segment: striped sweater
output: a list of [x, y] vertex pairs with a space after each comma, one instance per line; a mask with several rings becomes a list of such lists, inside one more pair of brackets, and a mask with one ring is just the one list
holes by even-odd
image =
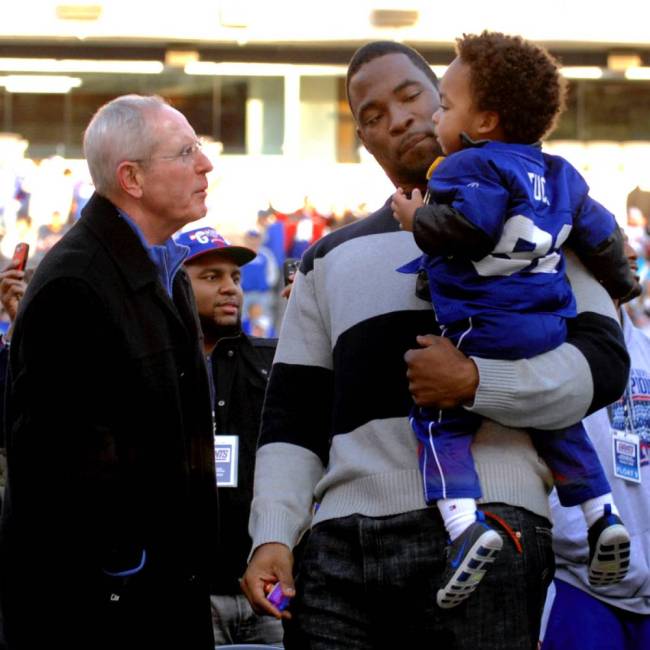
[[[256, 463], [254, 496], [250, 522], [253, 549], [266, 542], [281, 542], [292, 548], [308, 525], [355, 513], [370, 516], [394, 515], [426, 507], [417, 460], [416, 443], [407, 418], [413, 402], [408, 391], [404, 353], [415, 346], [417, 334], [437, 333], [431, 304], [415, 297], [414, 276], [397, 273], [396, 269], [420, 254], [411, 233], [400, 231], [387, 205], [364, 220], [331, 233], [306, 251], [286, 312], [267, 393]], [[552, 483], [548, 469], [537, 455], [526, 432], [512, 427], [562, 428], [617, 398], [623, 391], [630, 365], [611, 301], [606, 292], [580, 268], [576, 258], [568, 255], [568, 271], [577, 300], [579, 316], [572, 323], [567, 343], [537, 358], [513, 361], [475, 359], [481, 380], [472, 409], [486, 418], [475, 437], [472, 450], [485, 502], [504, 502], [549, 517], [547, 495]], [[313, 518], [313, 502], [320, 504]]]

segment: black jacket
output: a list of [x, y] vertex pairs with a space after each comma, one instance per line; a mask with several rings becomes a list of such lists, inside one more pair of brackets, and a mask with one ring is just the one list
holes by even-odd
[[[10, 391], [7, 439], [8, 478], [1, 532], [0, 561], [6, 638], [9, 650], [53, 646], [71, 648], [176, 648], [213, 650], [208, 582], [215, 556], [217, 500], [208, 380], [200, 343], [199, 325], [190, 284], [182, 269], [175, 277], [172, 301], [158, 279], [157, 270], [136, 235], [108, 200], [95, 195], [85, 208], [78, 224], [51, 250], [37, 270], [22, 301], [13, 336], [10, 357]], [[128, 578], [108, 575], [135, 569], [144, 562], [144, 566]]]
[[222, 435], [235, 435], [239, 437], [238, 488], [221, 488], [219, 492], [220, 520], [220, 540], [218, 556], [218, 566], [212, 585], [212, 592], [216, 594], [240, 594], [239, 581], [245, 570], [251, 547], [251, 540], [248, 534], [248, 522], [253, 491], [254, 464], [265, 392], [277, 343], [276, 339], [250, 337], [243, 333], [237, 337], [221, 339], [211, 354], [211, 361], [215, 390], [215, 415], [216, 433]]

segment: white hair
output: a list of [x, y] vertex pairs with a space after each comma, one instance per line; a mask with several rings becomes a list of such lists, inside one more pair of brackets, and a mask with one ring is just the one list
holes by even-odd
[[155, 145], [147, 114], [164, 108], [170, 105], [160, 96], [143, 96], [131, 94], [118, 97], [100, 107], [92, 118], [84, 133], [84, 152], [92, 179], [97, 193], [109, 197], [118, 189], [116, 171], [119, 164], [126, 160], [144, 160], [149, 157]]

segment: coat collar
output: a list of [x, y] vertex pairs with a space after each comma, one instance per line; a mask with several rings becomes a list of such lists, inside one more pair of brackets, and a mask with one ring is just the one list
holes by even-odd
[[178, 269], [173, 286], [173, 299], [168, 295], [160, 282], [157, 268], [133, 228], [119, 216], [117, 208], [106, 198], [95, 193], [84, 208], [78, 225], [85, 227], [97, 238], [106, 251], [133, 292], [136, 292], [150, 286], [157, 298], [182, 326], [188, 332], [200, 332], [198, 321], [193, 305], [193, 299], [190, 285], [183, 268]]
[[89, 229], [98, 239], [114, 261], [129, 285], [135, 291], [149, 284], [157, 282], [157, 270], [136, 234], [126, 221], [119, 217], [117, 208], [106, 198], [94, 193], [82, 211], [82, 215], [79, 224]]

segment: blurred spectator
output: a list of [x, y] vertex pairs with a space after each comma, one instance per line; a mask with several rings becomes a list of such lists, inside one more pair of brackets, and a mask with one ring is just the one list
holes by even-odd
[[18, 189], [18, 181], [15, 171], [0, 161], [0, 221], [3, 233], [9, 224], [13, 225], [15, 217], [19, 204], [16, 198], [16, 194]]
[[262, 245], [268, 249], [273, 253], [278, 268], [282, 268], [286, 255], [285, 228], [286, 215], [279, 213], [270, 205], [267, 210], [259, 210], [258, 215], [257, 223], [262, 235]]
[[[629, 572], [622, 582], [596, 587], [590, 585], [584, 559], [588, 554], [587, 532], [581, 513], [574, 508], [560, 507], [556, 493], [551, 494], [553, 518], [553, 545], [556, 556], [556, 570], [553, 589], [549, 589], [544, 618], [543, 650], [647, 650], [650, 646], [650, 575], [648, 571], [650, 552], [650, 427], [650, 341], [634, 327], [623, 310], [619, 315], [631, 361], [630, 379], [623, 396], [610, 406], [592, 414], [583, 421], [610, 481], [617, 505], [632, 535]], [[631, 247], [625, 247], [632, 270], [636, 270], [636, 255]]]
[[648, 215], [639, 207], [638, 202], [631, 201], [630, 197], [635, 193], [633, 192], [628, 196], [627, 215], [627, 223], [625, 229], [631, 245], [639, 255], [645, 258], [648, 252], [648, 235], [647, 231], [648, 221]]
[[354, 211], [349, 208], [345, 208], [340, 215], [334, 213], [330, 219], [329, 226], [330, 230], [334, 230], [341, 227], [348, 225], [357, 221], [367, 215], [364, 214], [362, 215], [357, 215]]
[[49, 222], [52, 212], [57, 211], [67, 220], [71, 210], [73, 198], [73, 190], [75, 182], [71, 169], [67, 167], [64, 159], [55, 156], [41, 161], [26, 179], [26, 183], [30, 189], [29, 212], [37, 228]]
[[30, 250], [34, 251], [36, 246], [36, 235], [32, 220], [30, 216], [26, 214], [19, 214], [16, 219], [14, 228], [7, 232], [0, 243], [0, 252], [7, 261], [12, 258], [15, 247], [17, 243], [22, 242], [29, 244]]
[[4, 399], [9, 348], [8, 344], [20, 301], [24, 294], [26, 289], [27, 276], [26, 272], [15, 269], [11, 262], [0, 274], [0, 303], [5, 318], [3, 322], [2, 333], [0, 337], [0, 470], [0, 504], [4, 493], [4, 470], [5, 466], [4, 449], [5, 445], [4, 436]]
[[273, 318], [277, 284], [279, 279], [279, 269], [273, 253], [267, 248], [262, 245], [262, 237], [260, 232], [256, 230], [249, 230], [244, 237], [244, 245], [256, 252], [256, 257], [242, 268], [242, 288], [244, 292], [244, 313], [248, 314], [250, 305], [256, 303], [260, 306], [264, 315]]
[[73, 200], [70, 214], [72, 223], [77, 221], [80, 218], [82, 210], [91, 197], [94, 190], [92, 181], [84, 175], [82, 178], [78, 178], [74, 183], [73, 196]]
[[[6, 472], [5, 421], [5, 395], [9, 357], [9, 343], [20, 300], [24, 294], [28, 277], [32, 273], [16, 270], [14, 264], [10, 262], [9, 266], [0, 272], [0, 304], [2, 308], [2, 315], [3, 319], [0, 323], [1, 332], [0, 339], [0, 510], [4, 501], [4, 494], [6, 482]], [[0, 648], [5, 649], [4, 637], [0, 632]], [[0, 629], [3, 627], [0, 613]]]
[[259, 303], [249, 303], [243, 324], [243, 331], [252, 336], [268, 338], [276, 336], [276, 331], [274, 326], [273, 319], [270, 314], [265, 313], [262, 307]]
[[17, 215], [25, 215], [29, 214], [29, 204], [31, 196], [31, 192], [29, 188], [28, 181], [24, 175], [16, 179], [16, 188], [15, 199], [17, 202]]
[[650, 188], [642, 188], [641, 186], [637, 185], [630, 193], [627, 198], [627, 204], [628, 220], [631, 212], [637, 212], [636, 219], [643, 222], [645, 225], [647, 235], [650, 234], [648, 230], [648, 226], [650, 219]]
[[58, 210], [54, 210], [51, 215], [50, 222], [39, 227], [37, 236], [36, 249], [35, 254], [33, 258], [36, 263], [40, 262], [47, 253], [63, 236], [69, 229], [67, 218], [64, 219], [63, 215]]
[[[7, 320], [8, 326], [5, 330], [3, 342], [10, 340], [11, 331], [10, 331], [17, 314], [19, 303], [25, 292], [28, 279], [32, 274], [34, 270], [25, 271], [17, 270], [14, 263], [10, 262], [6, 268], [0, 274], [0, 302]], [[0, 401], [5, 393], [0, 390]]]
[[305, 196], [303, 206], [298, 210], [289, 216], [289, 221], [295, 224], [295, 228], [293, 238], [288, 247], [287, 256], [300, 259], [307, 248], [313, 243], [319, 240], [327, 232], [328, 218], [318, 213], [316, 209], [311, 203], [308, 197]]

